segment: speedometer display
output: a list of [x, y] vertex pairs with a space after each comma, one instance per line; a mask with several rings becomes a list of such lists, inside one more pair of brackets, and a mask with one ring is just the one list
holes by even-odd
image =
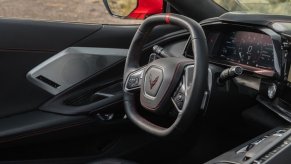
[[219, 50], [218, 53], [219, 58], [228, 61], [250, 66], [255, 67], [266, 69], [272, 69], [274, 64], [274, 56], [273, 43], [271, 37], [265, 34], [258, 33], [252, 32], [241, 31], [232, 32], [228, 33], [223, 41], [222, 45]]

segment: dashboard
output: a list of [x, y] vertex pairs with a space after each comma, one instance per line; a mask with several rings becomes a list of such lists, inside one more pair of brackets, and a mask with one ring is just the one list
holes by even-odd
[[[257, 101], [288, 121], [291, 122], [291, 34], [291, 23], [289, 19], [278, 16], [229, 13], [217, 18], [212, 18], [200, 22], [205, 33], [208, 49], [209, 63], [209, 67], [212, 71], [213, 79], [217, 80], [222, 72], [233, 66], [239, 66], [243, 68], [243, 74], [233, 78], [227, 84], [228, 86], [224, 89], [234, 88], [239, 92], [256, 98]], [[191, 41], [188, 34], [184, 35], [179, 33], [174, 37], [170, 37], [174, 39], [162, 45], [165, 51], [169, 53], [168, 57], [181, 57], [181, 53], [185, 57], [195, 59], [192, 48]], [[220, 84], [216, 84], [216, 87], [223, 88]]]
[[[246, 14], [240, 13], [228, 13], [218, 17], [205, 20], [200, 23], [205, 33], [208, 48], [209, 64], [217, 66], [223, 69], [226, 69], [232, 66], [241, 66], [243, 69], [245, 78], [241, 83], [246, 84], [250, 84], [252, 88], [268, 96], [268, 89], [275, 85], [279, 89], [283, 90], [286, 88], [291, 90], [291, 23], [289, 18], [279, 16]], [[192, 49], [191, 40], [177, 39], [173, 42], [169, 43], [165, 47], [170, 53], [172, 58], [176, 56], [172, 54], [180, 54], [180, 48], [176, 47], [182, 47], [182, 54], [186, 57], [195, 59]], [[172, 50], [174, 49], [179, 49], [179, 52]]]
[[[239, 15], [230, 13], [219, 18], [215, 18], [200, 22], [203, 28], [206, 36], [208, 47], [209, 65], [224, 70], [233, 66], [238, 66], [242, 67], [244, 71], [243, 75], [233, 79], [233, 81], [237, 88], [242, 89], [244, 93], [255, 93], [257, 101], [259, 102], [279, 115], [291, 122], [291, 65], [291, 24], [289, 20], [282, 22], [281, 17], [279, 22], [277, 21], [278, 17], [270, 18], [265, 16]], [[184, 56], [190, 58], [194, 58], [194, 55], [191, 49], [192, 45], [189, 39], [185, 47]]]
[[[209, 56], [210, 62], [215, 64], [227, 66], [241, 66], [244, 70], [254, 74], [259, 75], [270, 77], [279, 76], [281, 75], [281, 68], [279, 61], [281, 57], [277, 55], [282, 53], [282, 52], [278, 34], [273, 32], [268, 29], [260, 28], [249, 27], [236, 25], [214, 24], [216, 25], [208, 25], [204, 26], [206, 36], [208, 44], [209, 50]], [[192, 57], [194, 56], [191, 50], [186, 49], [192, 45], [187, 45], [185, 52], [186, 57]]]

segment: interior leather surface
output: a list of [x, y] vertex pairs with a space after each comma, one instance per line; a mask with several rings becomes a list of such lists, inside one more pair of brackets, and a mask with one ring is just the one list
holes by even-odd
[[33, 136], [39, 134], [46, 133], [60, 129], [84, 123], [86, 123], [91, 120], [84, 116], [76, 116], [74, 117], [58, 115], [56, 114], [39, 111], [33, 111], [29, 112], [1, 119], [0, 120], [0, 143], [9, 142], [26, 137]]

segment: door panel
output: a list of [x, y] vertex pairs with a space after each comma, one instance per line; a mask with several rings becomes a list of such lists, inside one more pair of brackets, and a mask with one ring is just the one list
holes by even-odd
[[[41, 105], [53, 98], [54, 96], [34, 85], [27, 80], [26, 75], [29, 71], [38, 65], [59, 52], [71, 46], [88, 47], [121, 47], [127, 49], [138, 26], [127, 26], [118, 28], [100, 25], [88, 25], [46, 22], [29, 21], [19, 20], [0, 20], [0, 34], [1, 38], [0, 43], [0, 69], [1, 77], [0, 94], [0, 123], [0, 153], [5, 156], [0, 156], [0, 161], [8, 159], [28, 159], [44, 157], [48, 158], [65, 156], [91, 155], [102, 153], [103, 148], [111, 144], [121, 136], [124, 135], [118, 130], [124, 129], [129, 130], [127, 125], [114, 132], [111, 131], [114, 127], [123, 125], [124, 120], [111, 124], [105, 122], [101, 122], [100, 118], [95, 115], [66, 116], [52, 113], [53, 112], [43, 112], [38, 109]], [[106, 107], [115, 110], [124, 111], [120, 101], [118, 106]], [[119, 64], [116, 69], [123, 70], [123, 64]], [[91, 150], [83, 152], [82, 147]], [[69, 145], [75, 145], [74, 150]], [[87, 86], [80, 86], [80, 89]], [[53, 150], [55, 148], [60, 151]], [[123, 73], [117, 72], [121, 75]], [[30, 150], [24, 152], [23, 150]]]
[[[26, 78], [26, 74], [32, 69], [49, 58], [61, 51], [69, 47], [84, 47], [115, 48], [128, 49], [138, 26], [85, 25], [50, 22], [43, 22], [19, 20], [12, 20], [0, 19], [0, 74], [1, 72], [0, 93], [0, 128], [0, 153], [5, 155], [0, 159], [12, 159], [15, 157], [30, 159], [39, 157], [38, 153], [45, 154], [44, 158], [61, 157], [67, 154], [77, 156], [80, 152], [83, 155], [96, 155], [100, 157], [104, 157], [109, 154], [112, 156], [125, 153], [117, 151], [127, 149], [132, 151], [145, 144], [144, 139], [146, 136], [131, 125], [124, 115], [124, 111], [122, 103], [122, 93], [115, 99], [111, 102], [107, 102], [102, 105], [99, 104], [98, 111], [95, 106], [91, 104], [90, 108], [86, 108], [86, 114], [82, 109], [82, 102], [80, 107], [70, 108], [68, 105], [66, 109], [61, 109], [59, 104], [64, 104], [59, 98], [68, 97], [72, 97], [76, 94], [93, 88], [104, 89], [110, 88], [111, 82], [118, 84], [121, 80], [123, 75], [124, 59], [120, 62], [113, 65], [105, 71], [73, 87], [68, 89], [63, 93], [54, 96], [32, 84]], [[162, 36], [178, 30], [177, 28], [162, 26], [154, 29], [153, 34], [147, 42], [150, 42]], [[116, 112], [116, 120], [109, 121], [105, 118], [113, 112]], [[80, 125], [86, 124], [90, 131], [84, 132], [84, 128], [70, 125]], [[57, 102], [53, 108], [43, 108], [51, 102]], [[54, 147], [62, 151], [59, 153], [55, 153]], [[81, 143], [73, 148], [69, 146], [77, 143]], [[31, 150], [23, 153], [15, 150]], [[48, 145], [51, 147], [47, 149], [41, 145]], [[89, 149], [82, 153], [83, 148]], [[131, 144], [134, 140], [138, 143]], [[54, 137], [49, 136], [54, 133]], [[42, 111], [39, 109], [42, 105]]]
[[25, 76], [28, 71], [57, 52], [82, 39], [101, 28], [101, 25], [83, 25], [75, 24], [55, 23], [32, 21], [0, 19], [0, 37], [1, 35], [0, 44], [0, 71], [1, 75], [0, 96], [0, 104], [1, 108], [0, 113], [0, 118], [14, 114], [35, 109], [43, 102], [52, 97], [50, 95], [34, 86], [27, 81]]
[[58, 115], [50, 113], [39, 111], [30, 111], [32, 112], [28, 112], [11, 117], [0, 119], [0, 144], [3, 143], [9, 142], [23, 138], [27, 138], [27, 137], [36, 135], [36, 133], [39, 134], [47, 133], [51, 131], [55, 131], [59, 128], [63, 128], [61, 129], [67, 128], [71, 126], [76, 126], [80, 125], [85, 124], [90, 121], [92, 121], [92, 118], [91, 120], [83, 116], [70, 117], [68, 116]]
[[[136, 26], [127, 26], [118, 30], [115, 28], [105, 28], [101, 25], [89, 25], [73, 24], [49, 22], [30, 21], [20, 20], [8, 20], [4, 19], [0, 21], [0, 34], [1, 38], [0, 43], [0, 72], [2, 78], [0, 88], [0, 104], [1, 108], [0, 113], [0, 118], [35, 109], [40, 105], [51, 98], [51, 95], [28, 82], [25, 75], [33, 68], [50, 57], [72, 45], [79, 45], [78, 42], [81, 41], [83, 45], [88, 45], [94, 47], [112, 47], [117, 46], [128, 47], [136, 29]], [[91, 43], [91, 35], [92, 33], [94, 38], [100, 35], [97, 34], [102, 34], [100, 41], [95, 43], [93, 38]], [[122, 35], [117, 36], [121, 39], [116, 40], [115, 35], [121, 33]], [[102, 36], [108, 36], [110, 35], [114, 36], [105, 38]]]
[[39, 104], [51, 98], [51, 95], [44, 91], [36, 87], [26, 80], [26, 73], [39, 63], [45, 60], [53, 54], [53, 53], [37, 51], [26, 51], [4, 50], [0, 50], [0, 75], [1, 73], [0, 97], [1, 101], [0, 102], [0, 118], [7, 117], [7, 116], [31, 110], [37, 108]]

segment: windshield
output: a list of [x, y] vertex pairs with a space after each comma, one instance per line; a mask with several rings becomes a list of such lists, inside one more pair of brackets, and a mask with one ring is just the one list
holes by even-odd
[[218, 4], [224, 8], [229, 11], [242, 11], [250, 13], [262, 13], [266, 14], [283, 15], [291, 15], [291, 0], [212, 0], [214, 1]]

